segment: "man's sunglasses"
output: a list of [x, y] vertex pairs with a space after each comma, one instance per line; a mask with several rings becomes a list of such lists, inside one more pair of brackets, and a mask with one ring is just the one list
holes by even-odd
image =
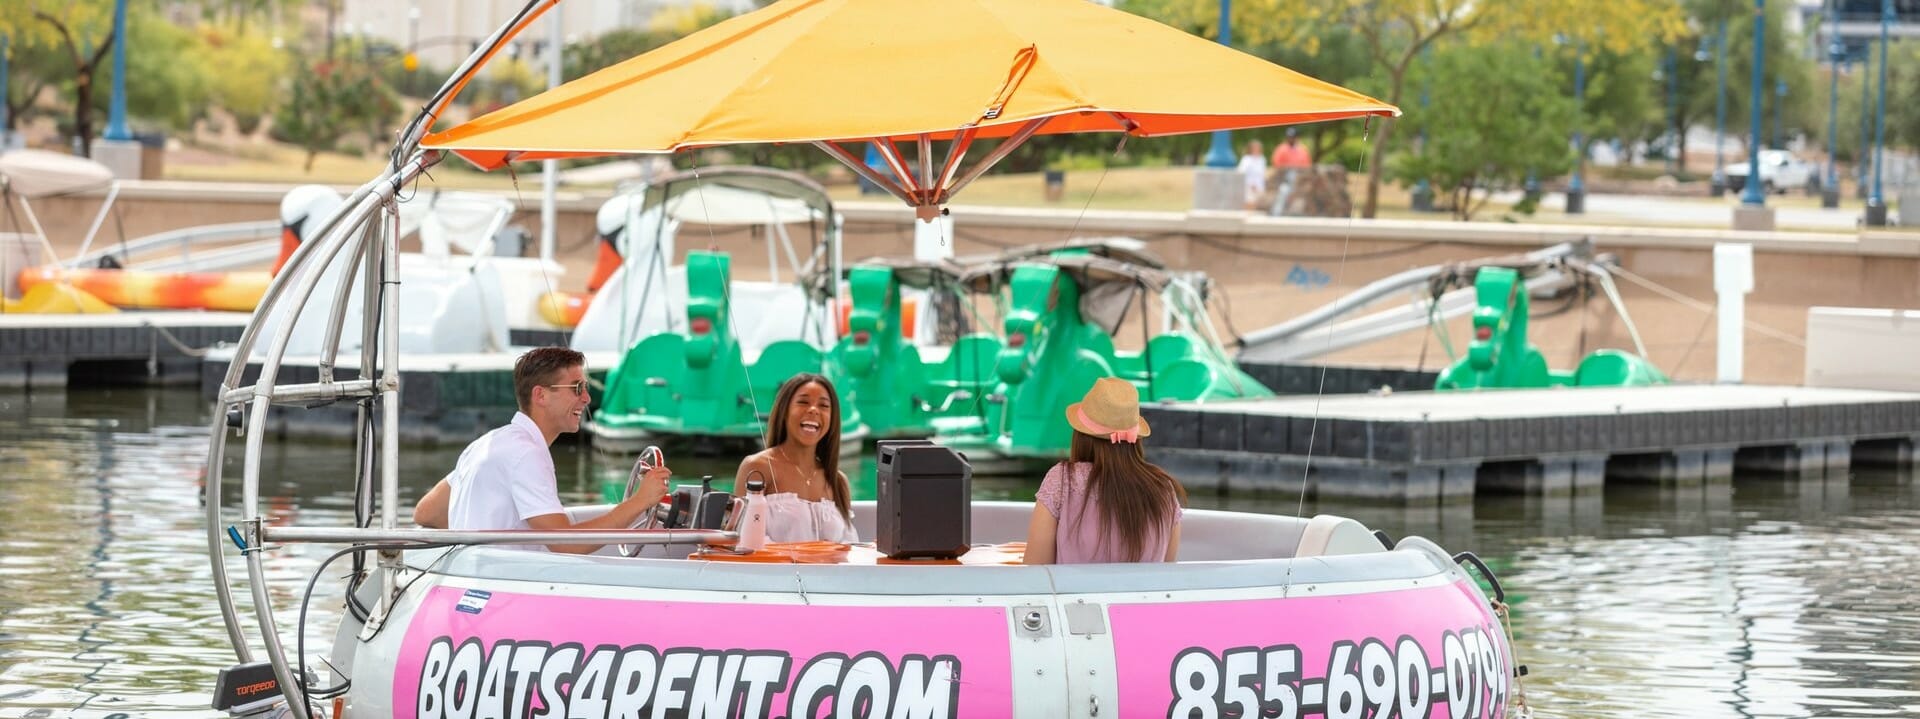
[[589, 385], [587, 381], [583, 380], [579, 382], [568, 384], [563, 384], [541, 385], [550, 388], [562, 388], [571, 389], [577, 397], [584, 397], [588, 395]]

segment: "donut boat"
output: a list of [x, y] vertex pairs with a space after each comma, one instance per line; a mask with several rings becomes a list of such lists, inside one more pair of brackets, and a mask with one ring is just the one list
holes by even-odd
[[[1061, 716], [1504, 717], [1515, 663], [1495, 605], [1460, 564], [1430, 541], [1410, 536], [1390, 546], [1353, 519], [1327, 515], [1304, 518], [1197, 509], [1185, 511], [1178, 563], [1029, 566], [1018, 564], [1031, 503], [976, 501], [969, 508], [975, 546], [955, 560], [890, 560], [872, 544], [770, 547], [754, 562], [721, 548], [654, 545], [634, 558], [606, 548], [596, 555], [570, 556], [482, 546], [405, 552], [405, 590], [376, 628], [348, 617], [330, 663], [351, 669], [350, 716], [421, 718], [496, 716], [694, 716], [1057, 717]], [[873, 502], [854, 508], [861, 537], [876, 537]], [[569, 509], [577, 520], [606, 510], [599, 506]], [[359, 590], [372, 600], [380, 589], [370, 583]]]

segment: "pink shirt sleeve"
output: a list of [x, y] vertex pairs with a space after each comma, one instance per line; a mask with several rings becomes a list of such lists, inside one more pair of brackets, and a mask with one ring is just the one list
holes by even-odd
[[1066, 491], [1066, 475], [1063, 469], [1065, 464], [1056, 464], [1049, 470], [1036, 493], [1036, 501], [1043, 506], [1057, 519], [1060, 515], [1064, 504]]

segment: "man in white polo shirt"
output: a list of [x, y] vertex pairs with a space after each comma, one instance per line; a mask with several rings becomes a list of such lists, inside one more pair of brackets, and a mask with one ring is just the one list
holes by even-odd
[[[649, 469], [636, 493], [600, 517], [576, 523], [570, 522], [559, 499], [555, 469], [549, 447], [559, 434], [578, 431], [589, 397], [583, 354], [563, 347], [544, 347], [528, 351], [515, 361], [514, 389], [519, 410], [510, 423], [476, 439], [462, 453], [453, 471], [437, 484], [415, 507], [415, 521], [424, 526], [468, 530], [526, 529], [624, 529], [632, 526], [664, 496], [670, 472], [665, 466]], [[591, 553], [602, 545], [553, 545], [545, 547], [554, 552]]]

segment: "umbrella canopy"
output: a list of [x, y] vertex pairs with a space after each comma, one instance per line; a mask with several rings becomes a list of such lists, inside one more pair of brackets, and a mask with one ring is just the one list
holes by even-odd
[[[918, 208], [935, 207], [1032, 134], [1107, 131], [1150, 137], [1399, 113], [1390, 105], [1138, 16], [1082, 0], [783, 0], [424, 139], [423, 147], [453, 151], [482, 168], [495, 168], [511, 161], [646, 152], [746, 143], [813, 143]], [[840, 142], [874, 142], [892, 170], [892, 177], [874, 172]], [[980, 138], [1007, 138], [964, 174], [958, 166], [970, 143]], [[937, 163], [930, 142], [953, 140], [945, 160]], [[917, 144], [912, 168], [894, 142]]]

